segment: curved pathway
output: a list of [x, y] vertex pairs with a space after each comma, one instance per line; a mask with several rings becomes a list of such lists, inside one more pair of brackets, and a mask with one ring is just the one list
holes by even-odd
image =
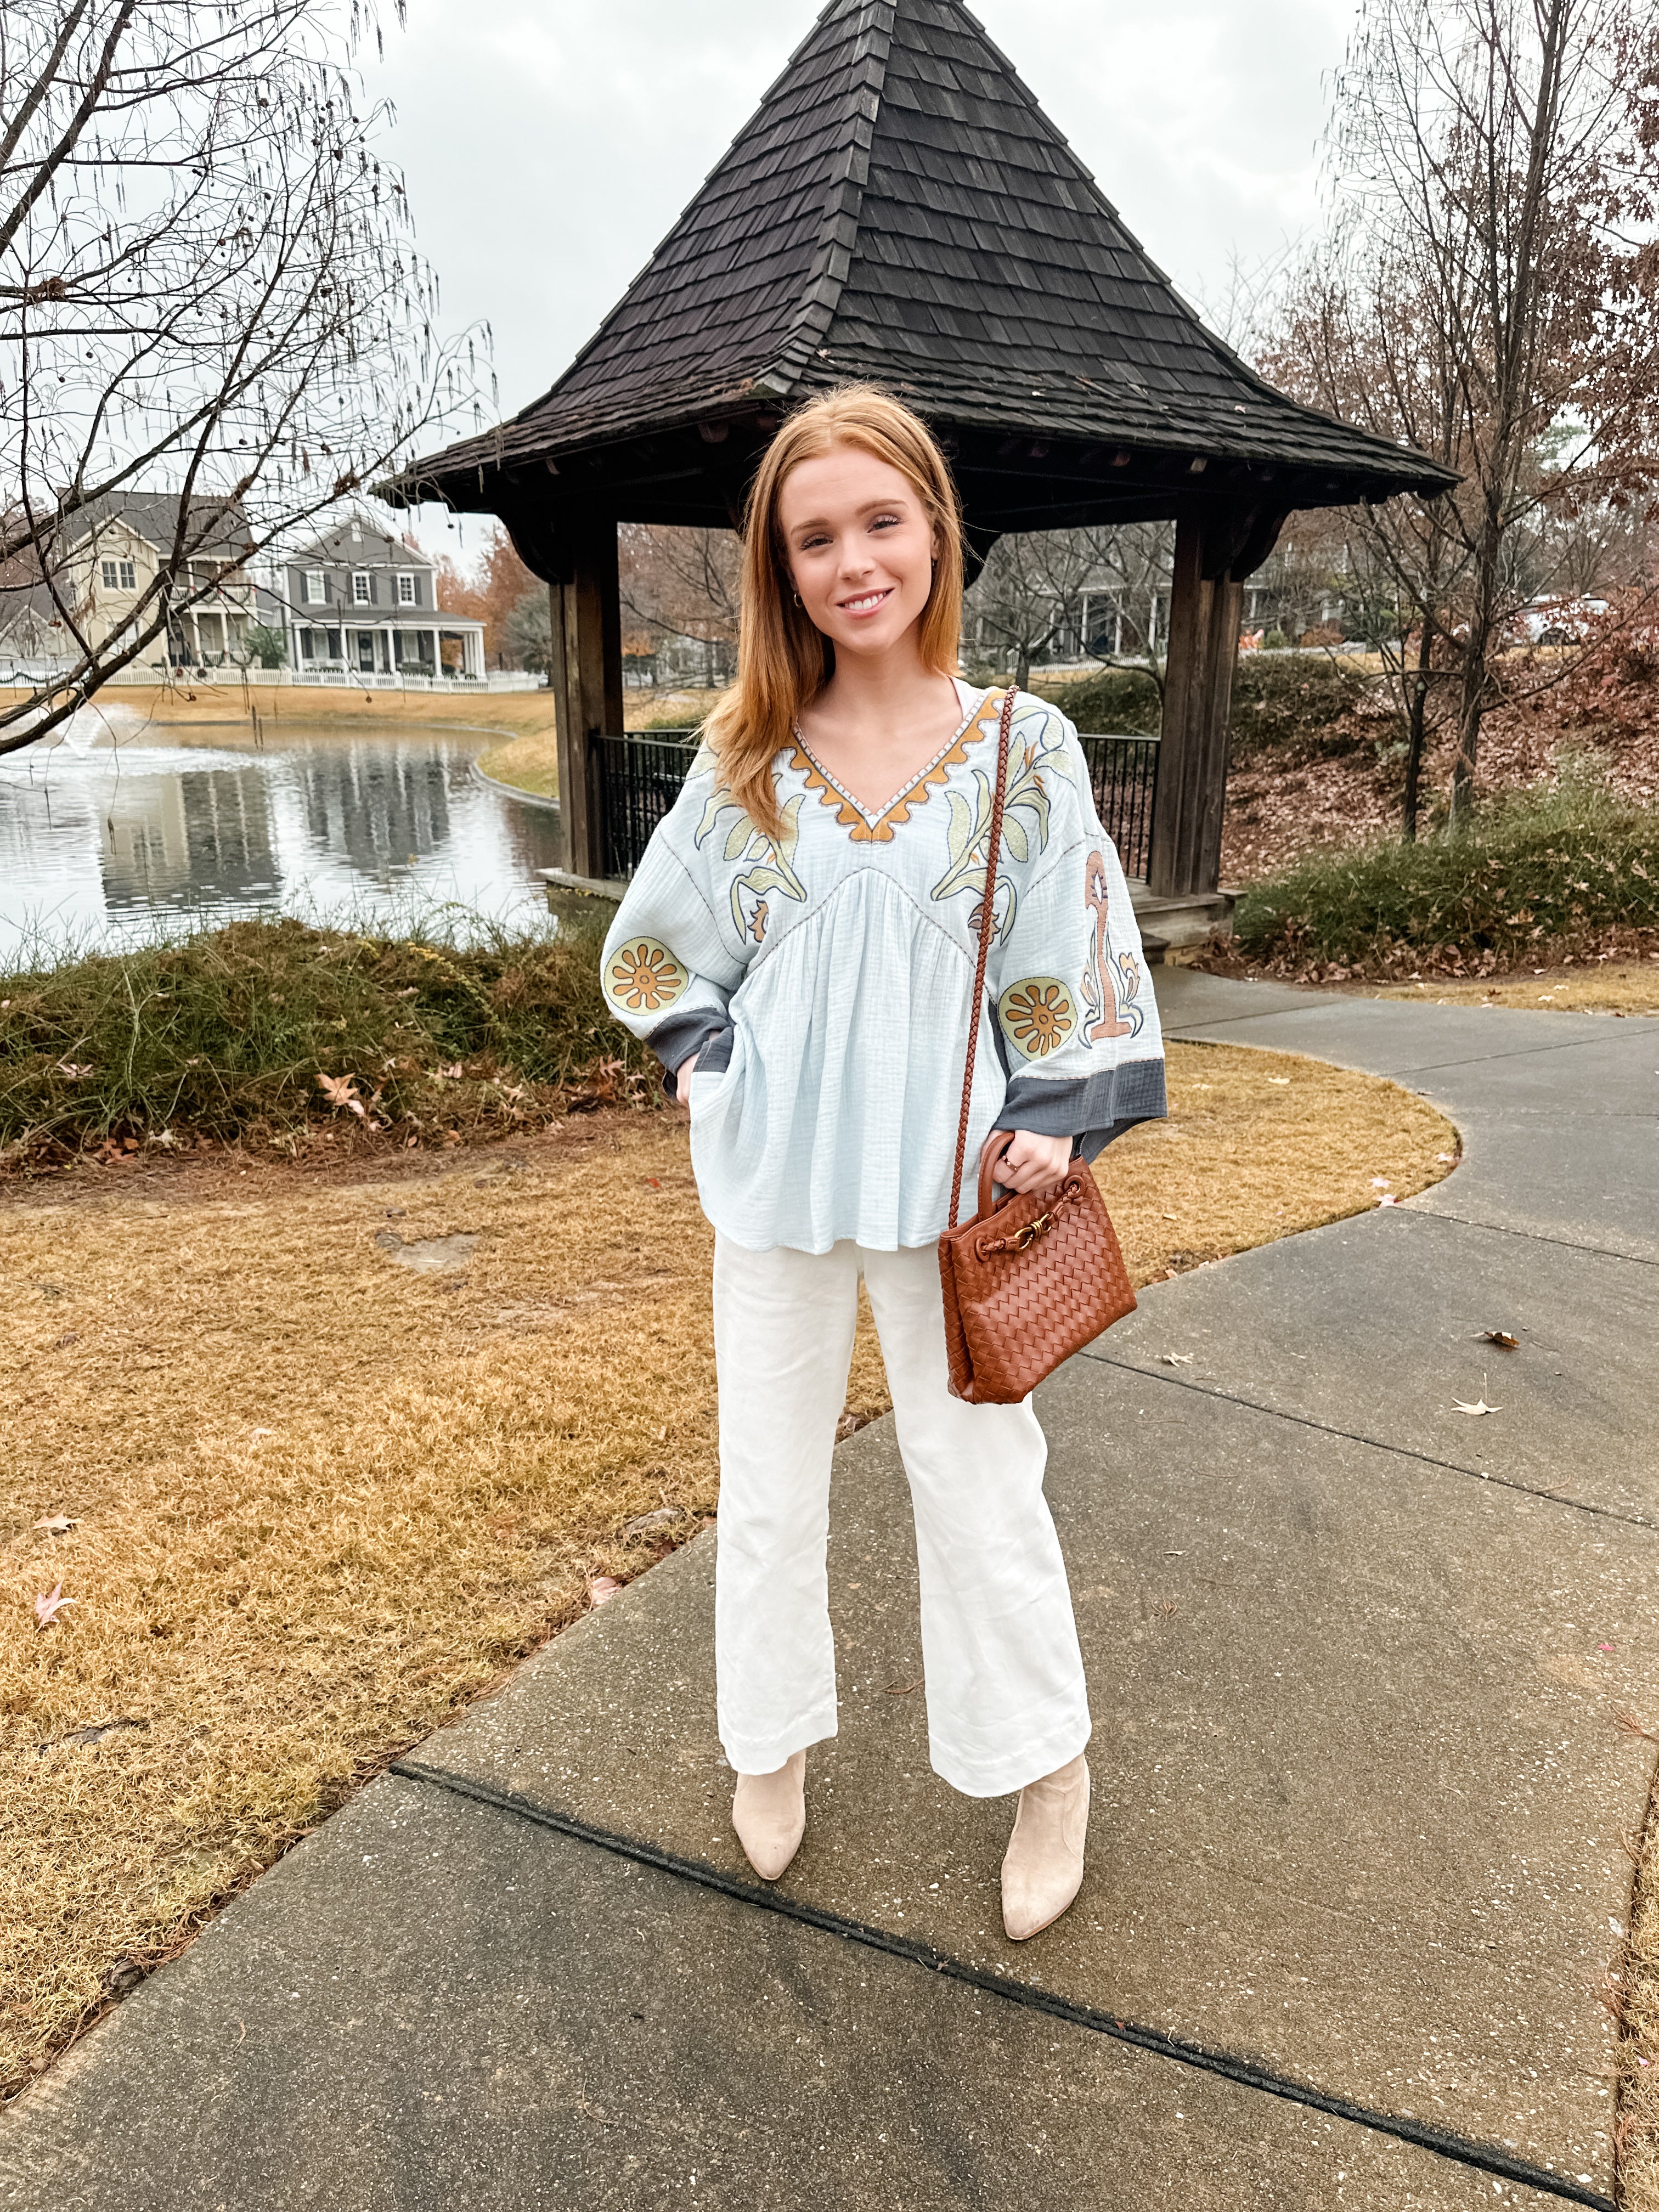
[[730, 1831], [708, 1675], [713, 1549], [702, 1539], [632, 1586], [323, 1826], [55, 2068], [0, 2126], [0, 2206], [298, 2208], [788, 2207], [1434, 2208], [1610, 2202], [1611, 2030], [1596, 1994], [1630, 1902], [1621, 1835], [1642, 1818], [1652, 1759], [1618, 1710], [1657, 1718], [1659, 1477], [1651, 1348], [1659, 1333], [1659, 1024], [1337, 999], [1173, 972], [1158, 983], [1170, 1034], [1303, 1051], [1388, 1073], [1435, 1098], [1466, 1133], [1465, 1164], [1431, 1193], [1156, 1285], [1134, 1316], [1045, 1387], [1051, 1493], [1071, 1564], [1096, 1712], [1091, 1873], [1073, 1915], [1027, 1948], [1001, 1937], [995, 1880], [1010, 1806], [956, 1798], [927, 1767], [908, 1518], [889, 1422], [860, 1432], [839, 1454], [831, 1571], [842, 1679], [842, 1735], [813, 1756], [808, 1842], [778, 1888], [755, 1894]]

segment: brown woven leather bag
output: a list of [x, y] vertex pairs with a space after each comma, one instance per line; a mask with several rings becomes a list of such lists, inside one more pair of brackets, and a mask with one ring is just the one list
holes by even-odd
[[957, 1226], [976, 1048], [991, 933], [1015, 692], [1012, 687], [1004, 697], [960, 1116], [947, 1230], [939, 1237], [939, 1254], [951, 1395], [975, 1403], [1018, 1403], [1062, 1361], [1136, 1307], [1116, 1237], [1097, 1186], [1086, 1164], [1075, 1160], [1063, 1181], [1044, 1190], [996, 1200], [995, 1171], [1013, 1137], [1012, 1131], [994, 1130], [981, 1151], [976, 1213]]

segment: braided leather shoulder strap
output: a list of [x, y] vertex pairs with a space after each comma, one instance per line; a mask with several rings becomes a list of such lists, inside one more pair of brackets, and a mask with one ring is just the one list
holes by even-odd
[[994, 908], [1012, 723], [1018, 693], [1011, 684], [1004, 696], [1000, 722], [996, 775], [988, 835], [984, 885], [980, 915], [977, 960], [971, 1001], [963, 1085], [950, 1202], [949, 1228], [957, 1228], [970, 1110], [971, 1093], [989, 945], [994, 924]]

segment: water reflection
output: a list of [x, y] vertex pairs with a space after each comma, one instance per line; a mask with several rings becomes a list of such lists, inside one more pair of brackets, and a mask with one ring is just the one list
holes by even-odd
[[556, 815], [515, 803], [474, 779], [471, 763], [489, 736], [377, 724], [373, 736], [288, 728], [258, 747], [240, 735], [179, 736], [153, 728], [111, 744], [106, 728], [90, 744], [70, 741], [0, 758], [0, 960], [31, 939], [92, 941], [148, 932], [157, 921], [207, 923], [274, 909], [394, 921], [424, 904], [444, 900], [504, 918], [540, 910], [536, 870], [556, 860]]
[[258, 903], [279, 896], [279, 878], [268, 783], [259, 770], [209, 769], [163, 777], [133, 778], [108, 817], [100, 852], [106, 908], [112, 913], [203, 902], [212, 905]]

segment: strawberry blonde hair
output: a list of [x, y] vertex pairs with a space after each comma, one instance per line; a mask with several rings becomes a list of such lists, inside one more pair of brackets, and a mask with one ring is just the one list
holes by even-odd
[[959, 499], [944, 456], [925, 423], [892, 396], [872, 384], [839, 386], [788, 416], [763, 457], [745, 507], [737, 679], [710, 714], [702, 729], [732, 797], [763, 832], [774, 838], [782, 831], [773, 766], [777, 756], [790, 742], [797, 716], [820, 692], [833, 670], [833, 647], [797, 602], [778, 517], [782, 486], [795, 466], [842, 446], [858, 447], [897, 470], [911, 485], [933, 526], [935, 548], [932, 591], [918, 623], [918, 647], [926, 666], [954, 678], [958, 659], [963, 580], [963, 533]]

